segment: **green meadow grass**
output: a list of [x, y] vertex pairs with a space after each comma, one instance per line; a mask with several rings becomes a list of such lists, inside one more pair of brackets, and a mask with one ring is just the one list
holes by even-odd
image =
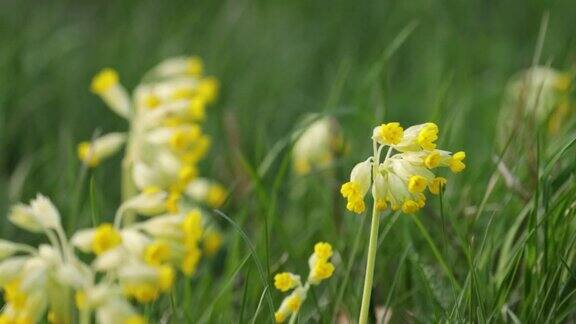
[[[334, 323], [337, 319], [355, 321], [360, 308], [368, 236], [369, 215], [356, 216], [347, 212], [337, 190], [354, 164], [370, 154], [371, 127], [384, 121], [398, 121], [405, 125], [434, 121], [441, 127], [440, 147], [467, 152], [465, 172], [449, 176], [447, 190], [414, 216], [386, 213], [382, 217], [372, 300], [374, 309], [387, 310], [391, 323], [465, 322], [560, 323], [576, 321], [576, 231], [575, 124], [564, 136], [546, 140], [542, 130], [534, 131], [531, 150], [503, 148], [495, 142], [495, 129], [506, 82], [515, 72], [531, 66], [536, 56], [538, 63], [569, 71], [576, 61], [575, 7], [572, 0], [544, 1], [343, 1], [149, 1], [3, 1], [0, 13], [0, 215], [6, 215], [10, 205], [41, 192], [52, 198], [61, 211], [68, 231], [89, 226], [94, 222], [110, 220], [120, 202], [120, 155], [85, 173], [74, 155], [76, 144], [97, 132], [122, 131], [127, 126], [88, 90], [90, 78], [106, 65], [118, 69], [123, 83], [131, 90], [145, 71], [169, 55], [198, 54], [205, 60], [207, 72], [221, 79], [221, 97], [208, 112], [207, 130], [215, 144], [201, 171], [228, 185], [233, 194], [221, 212], [213, 215], [225, 230], [225, 244], [216, 259], [204, 261], [196, 277], [179, 282], [175, 291], [141, 310], [155, 323], [267, 323], [283, 297], [272, 285], [272, 276], [280, 270], [307, 274], [307, 261], [315, 242], [322, 240], [334, 244], [336, 271], [334, 277], [312, 290], [299, 317], [299, 322]], [[330, 114], [340, 121], [349, 149], [330, 169], [295, 178], [290, 164], [290, 144], [307, 113]], [[529, 154], [536, 157], [535, 171], [525, 176], [529, 197], [522, 198], [508, 188], [498, 172], [494, 157], [503, 156], [519, 174]], [[41, 237], [25, 234], [0, 217], [0, 237], [25, 242], [41, 243]]]

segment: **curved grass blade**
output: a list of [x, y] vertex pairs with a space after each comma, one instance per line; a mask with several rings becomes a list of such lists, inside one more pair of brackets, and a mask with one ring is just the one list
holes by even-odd
[[261, 281], [266, 290], [265, 290], [268, 302], [269, 310], [272, 317], [274, 316], [274, 306], [271, 294], [268, 289], [269, 285], [262, 265], [257, 256], [255, 247], [246, 234], [239, 225], [226, 215], [222, 212], [218, 210], [214, 210], [216, 214], [220, 216], [230, 223], [234, 228], [241, 236], [248, 246], [251, 252], [251, 254], [257, 267]]

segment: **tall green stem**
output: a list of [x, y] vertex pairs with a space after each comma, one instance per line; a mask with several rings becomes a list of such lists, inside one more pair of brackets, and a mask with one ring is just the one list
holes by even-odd
[[376, 205], [375, 201], [373, 205], [371, 226], [367, 260], [365, 277], [364, 282], [363, 294], [361, 307], [359, 320], [359, 324], [366, 324], [368, 320], [368, 315], [370, 306], [371, 292], [372, 287], [373, 283], [373, 278], [377, 245], [378, 238], [379, 218], [379, 214], [376, 209]]
[[[366, 268], [362, 300], [359, 320], [359, 324], [365, 324], [368, 322], [368, 318], [370, 306], [371, 293], [373, 282], [373, 278], [375, 263], [378, 238], [379, 220], [380, 222], [379, 215], [376, 205], [376, 201], [374, 199], [373, 203], [371, 225]], [[374, 176], [378, 170], [379, 160], [379, 156], [376, 142], [373, 142], [373, 148], [374, 152], [372, 172], [372, 179]]]

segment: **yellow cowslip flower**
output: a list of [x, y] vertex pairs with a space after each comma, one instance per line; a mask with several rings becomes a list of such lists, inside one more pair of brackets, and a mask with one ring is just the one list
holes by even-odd
[[417, 212], [420, 208], [421, 205], [416, 201], [412, 200], [405, 200], [403, 203], [401, 208], [402, 212], [409, 214]]
[[364, 198], [370, 187], [371, 169], [371, 163], [369, 158], [368, 160], [358, 163], [352, 170], [350, 178], [350, 181], [342, 185], [341, 189], [341, 193], [343, 197], [348, 199], [347, 209], [358, 214], [362, 213], [365, 209]]
[[319, 242], [315, 244], [314, 249], [314, 254], [315, 254], [317, 258], [325, 260], [329, 259], [333, 254], [332, 246], [328, 243], [324, 242]]
[[105, 68], [96, 75], [93, 79], [90, 86], [91, 91], [101, 97], [114, 112], [125, 118], [129, 117], [131, 113], [131, 104], [129, 96], [126, 90], [120, 85], [119, 80], [118, 73], [114, 70], [110, 68]]
[[285, 298], [278, 309], [275, 313], [275, 320], [277, 323], [281, 323], [285, 321], [289, 316], [295, 316], [300, 309], [307, 296], [309, 285], [304, 287], [298, 287], [289, 295]]
[[297, 175], [305, 175], [314, 169], [323, 169], [329, 167], [337, 154], [341, 152], [343, 140], [339, 125], [336, 119], [332, 117], [323, 117], [316, 120], [308, 125], [302, 132], [295, 142], [292, 151], [293, 168]]
[[[376, 127], [373, 132], [373, 138], [376, 149], [375, 156], [361, 162], [363, 179], [359, 180], [352, 180], [353, 176], [357, 173], [358, 165], [352, 170], [351, 181], [342, 185], [341, 193], [347, 200], [347, 209], [357, 213], [362, 213], [365, 209], [364, 195], [372, 185], [372, 193], [376, 211], [383, 211], [389, 207], [393, 210], [401, 210], [405, 213], [414, 213], [421, 209], [426, 203], [425, 192], [427, 188], [432, 194], [438, 194], [442, 186], [446, 185], [446, 179], [435, 175], [431, 170], [441, 167], [448, 167], [453, 173], [461, 172], [465, 167], [464, 161], [465, 157], [465, 152], [453, 153], [436, 149], [439, 130], [437, 125], [433, 123], [426, 123], [409, 127], [400, 135], [401, 126], [397, 123], [389, 123]], [[388, 152], [384, 160], [380, 162], [381, 154], [384, 147], [388, 147]], [[377, 171], [372, 175], [372, 167]]]
[[279, 311], [276, 311], [274, 315], [276, 324], [277, 323], [283, 323], [286, 319], [286, 315], [283, 313]]
[[122, 284], [124, 295], [134, 299], [141, 303], [147, 303], [156, 300], [160, 294], [166, 292], [172, 288], [175, 276], [173, 268], [167, 265], [163, 265], [154, 267], [148, 267], [142, 264], [143, 265], [134, 265], [120, 270], [120, 280]]
[[274, 284], [277, 289], [283, 292], [285, 292], [299, 286], [301, 286], [301, 281], [300, 276], [294, 274], [289, 272], [284, 272], [282, 273], [276, 274], [274, 277]]
[[184, 190], [187, 196], [198, 202], [203, 203], [213, 208], [217, 208], [221, 207], [228, 197], [228, 193], [225, 187], [218, 183], [214, 181], [203, 178], [196, 178], [189, 183]]
[[188, 107], [188, 111], [189, 117], [193, 120], [191, 121], [199, 122], [203, 121], [205, 119], [205, 115], [206, 103], [204, 99], [204, 98], [197, 96], [199, 97], [193, 97], [189, 102]]
[[181, 269], [184, 274], [188, 276], [193, 276], [196, 271], [198, 264], [202, 254], [200, 249], [196, 247], [187, 247], [184, 257], [181, 264]]
[[92, 242], [91, 246], [93, 251], [97, 256], [121, 244], [122, 240], [120, 234], [117, 230], [113, 228], [111, 224], [107, 223], [103, 223], [96, 228], [93, 234]]
[[423, 161], [424, 164], [427, 168], [432, 169], [438, 167], [440, 163], [441, 159], [441, 158], [440, 154], [436, 151], [432, 151], [426, 155]]
[[185, 165], [180, 168], [180, 169], [178, 173], [178, 181], [176, 185], [180, 188], [182, 188], [186, 185], [192, 180], [197, 177], [199, 172], [198, 171], [197, 167], [194, 165]]
[[198, 57], [196, 56], [192, 56], [187, 59], [186, 64], [186, 73], [190, 74], [191, 75], [201, 75], [203, 71], [203, 64], [202, 60]]
[[428, 184], [428, 180], [424, 177], [419, 175], [412, 175], [408, 180], [408, 190], [412, 193], [419, 193], [423, 192], [426, 188]]
[[17, 310], [21, 310], [25, 307], [28, 297], [26, 293], [21, 289], [21, 279], [16, 279], [9, 282], [2, 287], [4, 291], [4, 298], [7, 304], [8, 303]]
[[156, 286], [151, 283], [147, 283], [132, 284], [123, 286], [123, 290], [125, 295], [134, 299], [140, 303], [148, 303], [153, 301], [157, 299], [159, 295], [159, 290]]
[[196, 243], [199, 240], [203, 233], [202, 220], [202, 215], [199, 209], [193, 209], [186, 214], [182, 223], [182, 229], [184, 236], [185, 241], [188, 241]]
[[173, 214], [178, 213], [179, 209], [179, 205], [181, 197], [181, 192], [178, 190], [171, 190], [166, 200], [166, 209], [168, 212]]
[[222, 205], [225, 201], [227, 197], [227, 193], [226, 189], [222, 186], [218, 184], [213, 184], [209, 187], [206, 199], [207, 204], [212, 207], [217, 208], [221, 207]]
[[181, 158], [184, 163], [195, 163], [204, 158], [208, 151], [211, 145], [211, 140], [209, 136], [202, 134], [198, 139], [187, 151], [182, 153]]
[[412, 126], [408, 128], [404, 131], [404, 135], [401, 141], [392, 145], [393, 148], [401, 152], [413, 151], [428, 150], [428, 151], [433, 150], [437, 147], [435, 142], [438, 138], [439, 129], [437, 125], [433, 123], [425, 123], [418, 125]]
[[498, 143], [502, 148], [509, 142], [510, 136], [514, 133], [516, 145], [521, 145], [520, 149], [529, 149], [533, 144], [533, 139], [530, 132], [514, 132], [518, 128], [522, 128], [527, 119], [535, 121], [536, 125], [549, 130], [548, 135], [553, 136], [562, 129], [562, 126], [568, 125], [566, 116], [574, 109], [569, 109], [574, 90], [573, 83], [574, 76], [573, 72], [561, 71], [550, 67], [540, 66], [535, 66], [528, 69], [521, 71], [512, 77], [507, 84], [504, 99], [496, 125]]
[[333, 264], [322, 259], [318, 259], [311, 270], [309, 280], [311, 284], [316, 284], [322, 281], [331, 277], [335, 269]]
[[220, 248], [222, 244], [222, 234], [216, 230], [212, 229], [209, 229], [204, 236], [202, 244], [204, 252], [205, 252], [207, 256], [212, 256], [216, 254]]
[[184, 152], [189, 149], [189, 147], [199, 140], [202, 134], [200, 127], [196, 125], [190, 125], [188, 126], [179, 128], [173, 131], [171, 136], [169, 140], [169, 144], [171, 149], [177, 152]]
[[461, 151], [456, 153], [455, 153], [449, 163], [450, 163], [449, 166], [452, 171], [456, 173], [461, 171], [465, 168], [465, 164], [462, 162], [465, 158], [466, 157], [465, 152]]
[[117, 85], [119, 81], [119, 77], [117, 72], [110, 68], [105, 68], [96, 75], [93, 79], [90, 87], [92, 92], [97, 94], [101, 94], [105, 92], [111, 88]]
[[441, 177], [437, 177], [430, 181], [428, 185], [429, 190], [431, 193], [436, 195], [439, 194], [444, 185], [448, 182], [447, 181], [445, 178]]
[[208, 77], [201, 79], [198, 85], [197, 94], [207, 103], [211, 103], [215, 100], [218, 95], [220, 85], [217, 79], [213, 77]]
[[144, 261], [148, 264], [157, 266], [162, 264], [170, 260], [172, 255], [171, 247], [168, 243], [164, 241], [159, 240], [150, 244], [145, 248], [143, 257]]
[[293, 312], [297, 312], [302, 304], [303, 300], [300, 294], [291, 294], [287, 299], [287, 306], [289, 310]]
[[172, 95], [171, 99], [175, 100], [179, 100], [183, 99], [185, 100], [189, 100], [195, 96], [197, 95], [197, 89], [190, 87], [181, 87], [176, 89], [175, 89]]
[[309, 259], [309, 263], [310, 271], [308, 279], [308, 283], [313, 285], [317, 285], [322, 281], [331, 277], [334, 271], [334, 267], [332, 263], [330, 263], [330, 259], [333, 253], [330, 243], [320, 242], [314, 246], [314, 252]]
[[379, 126], [374, 129], [372, 138], [380, 144], [387, 145], [395, 145], [400, 143], [403, 138], [404, 134], [404, 130], [398, 122], [390, 122], [392, 123], [383, 124]]
[[154, 109], [158, 107], [161, 103], [160, 99], [155, 95], [151, 93], [148, 93], [144, 96], [143, 101], [143, 106], [149, 109]]
[[94, 167], [98, 165], [100, 161], [95, 155], [93, 152], [92, 146], [90, 142], [82, 142], [78, 144], [77, 152], [78, 156], [78, 158], [82, 161], [86, 164], [86, 165], [90, 167]]
[[181, 224], [181, 228], [183, 235], [184, 254], [180, 266], [183, 273], [188, 276], [192, 276], [196, 272], [202, 253], [199, 247], [199, 241], [203, 233], [203, 222], [201, 212], [197, 209], [193, 209], [186, 214]]
[[302, 304], [307, 297], [307, 293], [311, 285], [317, 285], [322, 281], [331, 277], [335, 269], [333, 264], [329, 260], [333, 253], [331, 244], [324, 242], [317, 242], [314, 247], [314, 251], [309, 259], [310, 273], [305, 284], [303, 286], [299, 275], [288, 272], [279, 273], [274, 276], [274, 284], [277, 289], [284, 292], [294, 289], [292, 293], [285, 298], [278, 309], [275, 313], [275, 322], [282, 323], [290, 316], [296, 316]]
[[174, 281], [174, 276], [175, 276], [173, 268], [165, 265], [163, 266], [158, 267], [158, 284], [160, 291], [164, 292], [169, 290], [172, 288]]

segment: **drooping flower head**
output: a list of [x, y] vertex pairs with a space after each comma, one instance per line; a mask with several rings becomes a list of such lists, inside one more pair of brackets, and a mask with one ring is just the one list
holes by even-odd
[[277, 273], [274, 278], [274, 284], [276, 288], [282, 292], [292, 291], [288, 296], [284, 298], [280, 306], [275, 314], [275, 321], [282, 324], [289, 316], [296, 316], [307, 296], [308, 291], [311, 285], [317, 285], [329, 278], [333, 275], [335, 268], [330, 259], [333, 254], [332, 246], [328, 243], [324, 242], [318, 242], [314, 247], [314, 251], [308, 261], [310, 269], [308, 278], [303, 286], [300, 275], [287, 272]]
[[570, 72], [560, 71], [549, 67], [537, 66], [518, 73], [511, 78], [507, 84], [503, 103], [497, 125], [498, 139], [501, 145], [505, 144], [515, 127], [521, 127], [526, 118], [534, 120], [538, 125], [543, 124], [550, 135], [554, 135], [562, 128], [569, 116], [575, 111], [571, 97], [573, 90], [573, 76]]
[[[343, 184], [341, 188], [341, 195], [347, 199], [346, 209], [358, 214], [365, 211], [365, 196], [371, 188], [375, 204], [375, 208], [380, 211], [390, 208], [394, 210], [401, 210], [405, 213], [414, 213], [424, 206], [426, 202], [425, 192], [428, 191], [433, 194], [438, 194], [448, 180], [435, 174], [437, 168], [446, 167], [455, 173], [460, 172], [465, 168], [465, 152], [453, 153], [437, 149], [437, 144], [439, 129], [435, 123], [426, 123], [409, 127], [405, 130], [397, 121], [378, 126], [374, 128], [372, 138], [375, 144], [375, 156], [357, 164], [352, 170], [349, 181]], [[386, 148], [388, 152], [384, 160], [380, 163], [380, 154]]]
[[342, 152], [344, 145], [339, 124], [335, 118], [327, 117], [319, 118], [308, 125], [302, 132], [294, 144], [292, 152], [293, 167], [297, 175], [305, 175], [314, 170], [322, 169], [330, 166], [336, 155]]

